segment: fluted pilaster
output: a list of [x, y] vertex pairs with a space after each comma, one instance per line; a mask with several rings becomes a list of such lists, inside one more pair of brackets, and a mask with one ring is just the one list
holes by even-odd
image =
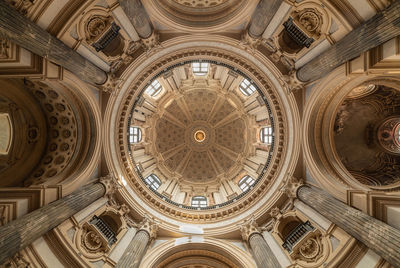
[[357, 57], [363, 52], [373, 48], [399, 35], [400, 33], [400, 0], [395, 0], [388, 8], [373, 17], [352, 31], [322, 54], [312, 60], [297, 71], [297, 78], [302, 82], [308, 82], [316, 80], [322, 77], [333, 70], [340, 65], [352, 59]]
[[149, 18], [140, 0], [119, 0], [120, 5], [121, 7], [124, 11], [127, 16], [130, 20], [134, 27], [140, 37], [145, 39], [150, 37], [151, 36], [153, 32], [153, 28]]
[[257, 263], [258, 267], [280, 268], [282, 268], [281, 267], [271, 249], [266, 242], [263, 237], [260, 233], [254, 233], [250, 236], [249, 240], [249, 244], [253, 252], [254, 257]]
[[133, 240], [129, 244], [118, 263], [117, 262], [116, 268], [138, 268], [140, 264], [142, 259], [146, 252], [150, 241], [155, 238], [158, 229], [158, 225], [151, 220], [146, 217], [142, 223], [141, 222], [141, 227], [136, 234]]
[[241, 229], [242, 235], [243, 240], [248, 241], [253, 253], [253, 256], [256, 262], [258, 267], [262, 268], [266, 267], [271, 268], [282, 268], [275, 256], [273, 252], [265, 240], [260, 231], [254, 219], [251, 219], [243, 224], [240, 229]]
[[141, 261], [147, 249], [150, 239], [150, 235], [144, 230], [139, 230], [136, 234], [134, 238], [130, 243], [126, 249], [123, 255], [119, 261], [116, 266], [116, 268], [135, 268], [139, 267]]
[[61, 41], [44, 30], [40, 27], [23, 16], [7, 4], [6, 1], [0, 1], [0, 37], [8, 39], [20, 46], [61, 66], [75, 74], [78, 77], [84, 81], [94, 84], [100, 85], [105, 83], [107, 79], [107, 74], [99, 68], [70, 48]]
[[251, 37], [253, 38], [257, 38], [261, 36], [271, 21], [273, 17], [279, 8], [281, 3], [282, 3], [282, 0], [261, 0], [257, 6], [251, 20], [248, 32]]
[[97, 183], [84, 186], [78, 190], [62, 198], [6, 224], [6, 225], [0, 227], [0, 264], [2, 264], [6, 259], [15, 255], [20, 250], [29, 245], [37, 239], [76, 213], [80, 211], [102, 196], [106, 193], [106, 187], [101, 183]]
[[400, 267], [400, 231], [358, 210], [353, 208], [342, 202], [325, 192], [315, 187], [303, 185], [297, 188], [297, 197], [302, 201], [317, 211], [321, 214], [367, 246], [395, 267]]

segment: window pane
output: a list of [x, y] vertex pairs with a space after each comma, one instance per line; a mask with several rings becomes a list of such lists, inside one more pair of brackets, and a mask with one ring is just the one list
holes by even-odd
[[203, 62], [195, 62], [193, 63], [192, 64], [192, 70], [193, 74], [199, 76], [203, 76], [207, 74], [208, 72], [209, 67], [209, 63]]
[[149, 175], [149, 176], [145, 178], [145, 182], [152, 188], [155, 190], [156, 190], [160, 187], [161, 183], [160, 179], [154, 174], [153, 174]]
[[206, 207], [207, 205], [207, 201], [206, 197], [202, 196], [196, 196], [192, 198], [191, 206], [192, 205], [194, 207]]

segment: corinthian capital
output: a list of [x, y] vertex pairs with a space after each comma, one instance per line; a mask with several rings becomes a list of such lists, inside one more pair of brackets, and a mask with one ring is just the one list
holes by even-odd
[[297, 198], [297, 192], [298, 188], [305, 184], [303, 179], [299, 179], [295, 177], [292, 175], [288, 175], [287, 178], [285, 185], [282, 187], [281, 191], [283, 191], [289, 198], [293, 199]]
[[242, 239], [247, 242], [250, 236], [255, 233], [261, 233], [261, 231], [256, 222], [254, 218], [250, 218], [252, 219], [247, 220], [242, 224], [240, 226], [240, 230], [242, 235]]
[[157, 236], [158, 226], [159, 226], [157, 222], [152, 219], [146, 216], [142, 222], [141, 221], [140, 228], [138, 229], [146, 231], [149, 235], [151, 240], [152, 239], [155, 239]]
[[99, 181], [100, 183], [104, 185], [105, 189], [106, 189], [105, 196], [110, 197], [117, 191], [117, 189], [121, 187], [112, 173], [108, 175], [100, 178]]
[[304, 87], [304, 83], [299, 80], [298, 80], [296, 71], [294, 70], [293, 70], [287, 75], [285, 75], [284, 74], [283, 79], [286, 84], [286, 86], [289, 94], [295, 91], [302, 90]]

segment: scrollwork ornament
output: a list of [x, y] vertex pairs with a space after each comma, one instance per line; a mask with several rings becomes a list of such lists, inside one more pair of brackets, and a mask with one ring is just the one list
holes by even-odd
[[114, 176], [110, 174], [104, 177], [101, 177], [99, 180], [100, 183], [103, 184], [106, 190], [105, 195], [106, 196], [110, 199], [112, 199], [112, 195], [121, 187]]
[[147, 216], [145, 216], [145, 217], [143, 220], [140, 225], [140, 230], [144, 230], [145, 231], [149, 234], [150, 238], [150, 239], [154, 239], [157, 237], [157, 233], [159, 225], [155, 220]]
[[154, 30], [150, 37], [141, 40], [142, 42], [142, 46], [146, 51], [146, 53], [149, 53], [153, 51], [157, 51], [157, 49], [161, 47], [161, 45], [159, 41], [159, 35]]
[[242, 36], [242, 40], [240, 41], [240, 45], [245, 49], [250, 51], [250, 52], [254, 53], [257, 48], [261, 43], [261, 39], [257, 38], [254, 38], [249, 35], [248, 31], [246, 31]]
[[286, 87], [288, 91], [288, 93], [290, 93], [298, 91], [304, 89], [304, 83], [299, 80], [298, 81], [297, 75], [295, 70], [293, 70], [288, 73], [288, 74], [283, 76], [283, 79], [286, 84]]
[[22, 254], [18, 253], [14, 255], [14, 256], [4, 263], [4, 264], [5, 265], [0, 267], [9, 268], [28, 268], [32, 267], [30, 263], [26, 260]]
[[299, 249], [299, 254], [306, 260], [314, 260], [316, 256], [317, 257], [320, 252], [320, 246], [318, 242], [315, 238], [310, 238], [303, 242]]
[[286, 183], [281, 190], [282, 191], [290, 198], [293, 199], [297, 198], [297, 191], [299, 188], [300, 187], [304, 185], [304, 181], [303, 179], [299, 179], [291, 175], [288, 175], [288, 177], [286, 181]]
[[261, 230], [253, 217], [250, 219], [245, 221], [240, 225], [240, 229], [242, 237], [243, 240], [247, 242], [251, 235], [255, 233], [261, 233]]

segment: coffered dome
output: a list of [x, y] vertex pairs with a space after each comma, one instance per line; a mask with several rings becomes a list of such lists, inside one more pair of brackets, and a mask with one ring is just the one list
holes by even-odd
[[157, 120], [155, 126], [155, 151], [160, 154], [160, 162], [167, 168], [167, 172], [174, 173], [184, 181], [188, 183], [206, 183], [216, 181], [217, 177], [226, 176], [229, 171], [238, 172], [239, 165], [243, 163], [243, 157], [249, 153], [244, 152], [248, 147], [249, 140], [244, 138], [248, 137], [245, 119], [251, 120], [244, 113], [241, 103], [236, 98], [236, 105], [229, 94], [223, 95], [221, 86], [216, 83], [213, 90], [203, 82], [205, 81], [195, 81], [194, 85], [187, 87], [183, 94], [176, 94], [173, 99], [161, 108], [165, 111]]
[[[132, 158], [145, 182], [164, 198], [172, 198], [175, 203], [190, 206], [190, 197], [199, 196], [209, 197], [207, 206], [225, 203], [242, 193], [240, 180], [245, 176], [252, 177], [251, 183], [255, 183], [267, 165], [269, 152], [273, 151], [273, 135], [272, 116], [268, 111], [269, 105], [256, 90], [256, 85], [248, 79], [227, 67], [209, 62], [192, 61], [174, 68], [153, 80], [142, 94], [141, 99], [132, 109], [130, 124], [128, 135], [132, 132], [132, 127], [144, 134], [144, 141], [129, 139]], [[270, 140], [261, 140], [260, 131], [268, 127]], [[159, 180], [156, 186], [149, 181], [148, 176]], [[248, 184], [247, 190], [253, 186]], [[176, 79], [180, 73], [180, 80]], [[173, 183], [174, 187], [168, 187]]]

